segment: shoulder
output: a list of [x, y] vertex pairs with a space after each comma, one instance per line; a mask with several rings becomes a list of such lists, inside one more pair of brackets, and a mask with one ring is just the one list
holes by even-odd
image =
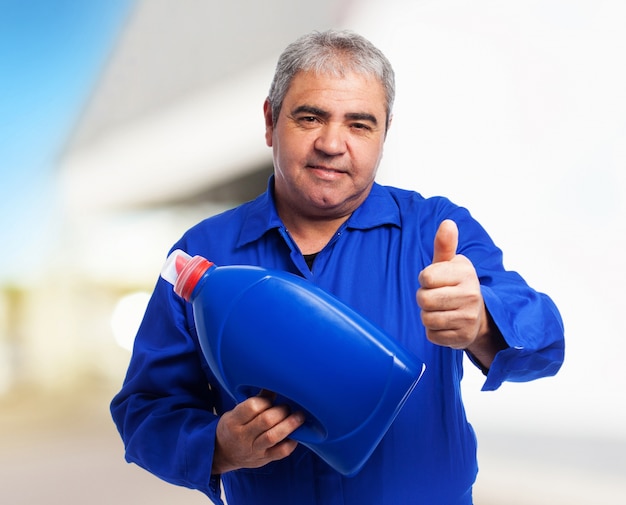
[[189, 228], [174, 245], [172, 249], [180, 248], [192, 255], [209, 255], [215, 259], [217, 255], [221, 256], [223, 252], [233, 250], [238, 239], [243, 224], [246, 220], [251, 202], [248, 202], [233, 208], [219, 212], [206, 218]]
[[460, 207], [444, 196], [436, 196], [426, 197], [417, 191], [391, 186], [376, 185], [372, 195], [384, 195], [392, 201], [397, 208], [403, 218], [426, 220], [441, 220], [446, 218]]
[[388, 196], [389, 200], [394, 202], [400, 219], [403, 234], [416, 234], [429, 248], [433, 240], [437, 230], [442, 221], [449, 219], [454, 220], [459, 229], [461, 242], [465, 244], [475, 242], [490, 244], [491, 240], [481, 225], [473, 217], [468, 209], [453, 202], [445, 196], [434, 196], [426, 197], [415, 191], [389, 186], [379, 186], [378, 192], [382, 192]]

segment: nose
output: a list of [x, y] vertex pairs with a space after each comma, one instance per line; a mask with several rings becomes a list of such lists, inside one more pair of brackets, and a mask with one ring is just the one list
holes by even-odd
[[329, 156], [336, 156], [342, 154], [346, 151], [347, 147], [346, 139], [344, 130], [340, 124], [329, 123], [319, 130], [319, 134], [315, 141], [314, 145], [315, 149]]

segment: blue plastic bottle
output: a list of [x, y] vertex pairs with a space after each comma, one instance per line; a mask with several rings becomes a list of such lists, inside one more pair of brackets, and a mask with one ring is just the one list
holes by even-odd
[[424, 371], [424, 364], [360, 315], [328, 293], [299, 277], [289, 273], [248, 266], [216, 266], [200, 256], [191, 257], [178, 249], [170, 255], [162, 271], [162, 277], [173, 284], [175, 292], [193, 305], [195, 323], [203, 353], [216, 378], [236, 402], [241, 402], [265, 389], [277, 394], [276, 402], [289, 404], [292, 410], [306, 412], [307, 422], [292, 434], [292, 438], [306, 446], [343, 475], [354, 475], [361, 469], [390, 426]]

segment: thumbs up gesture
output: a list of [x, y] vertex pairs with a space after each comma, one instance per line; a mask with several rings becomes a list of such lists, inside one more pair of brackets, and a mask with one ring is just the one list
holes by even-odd
[[457, 255], [458, 237], [459, 233], [455, 222], [447, 219], [441, 223], [434, 240], [433, 262], [422, 271], [419, 276], [420, 287], [417, 292], [416, 299], [421, 311], [421, 318], [426, 330], [427, 338], [433, 343], [458, 349], [469, 349], [478, 338], [489, 332], [488, 319], [480, 288], [480, 284], [474, 267], [469, 259], [462, 255]]

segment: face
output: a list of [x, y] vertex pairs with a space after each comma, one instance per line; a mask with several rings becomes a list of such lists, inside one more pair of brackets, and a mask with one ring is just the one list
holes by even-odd
[[273, 126], [269, 103], [265, 102], [266, 142], [273, 150], [275, 181], [275, 194], [279, 213], [284, 220], [287, 213], [293, 218], [320, 219], [338, 219], [350, 215], [366, 198], [372, 186], [382, 155], [386, 129], [385, 95], [382, 84], [376, 79], [353, 73], [340, 78], [308, 72], [301, 72], [295, 76], [285, 97], [279, 116]]

